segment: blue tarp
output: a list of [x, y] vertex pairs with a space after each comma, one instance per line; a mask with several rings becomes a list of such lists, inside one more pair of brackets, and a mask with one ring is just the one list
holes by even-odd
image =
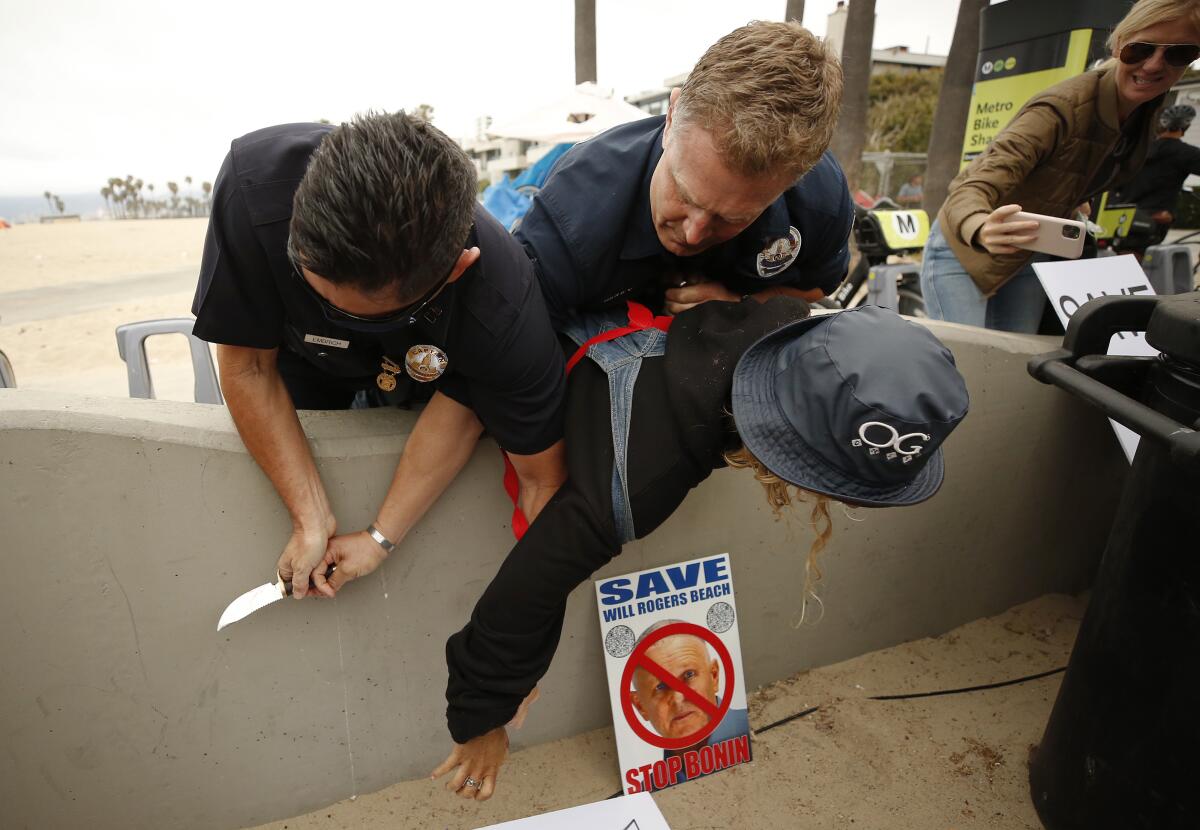
[[500, 182], [489, 185], [482, 194], [482, 204], [510, 233], [529, 209], [533, 194], [541, 187], [557, 159], [571, 147], [572, 143], [561, 143], [552, 148], [548, 153], [514, 179], [510, 180], [506, 174]]
[[482, 203], [485, 209], [495, 217], [510, 233], [521, 217], [528, 211], [532, 199], [530, 195], [517, 191], [508, 177], [504, 176], [500, 182], [489, 185], [482, 194]]

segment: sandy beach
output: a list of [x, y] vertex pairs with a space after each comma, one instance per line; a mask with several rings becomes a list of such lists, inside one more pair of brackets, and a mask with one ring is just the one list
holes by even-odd
[[[19, 388], [65, 391], [119, 397], [129, 396], [125, 365], [118, 355], [114, 331], [118, 325], [143, 320], [189, 316], [202, 251], [207, 219], [107, 221], [44, 225], [27, 224], [0, 231], [0, 347], [12, 363]], [[192, 372], [186, 341], [181, 336], [164, 336], [148, 340], [147, 349], [158, 399], [192, 401]]]
[[[1042, 732], [1060, 683], [1060, 673], [992, 690], [906, 700], [870, 700], [875, 696], [935, 691], [1008, 681], [1064, 667], [1085, 605], [1078, 597], [1046, 596], [994, 618], [973, 622], [943, 636], [912, 642], [797, 676], [755, 691], [750, 702], [750, 723], [756, 731], [753, 762], [655, 796], [672, 828], [758, 827], [955, 829], [1040, 827], [1028, 797], [1027, 758]], [[126, 375], [113, 336], [115, 326], [129, 321], [189, 315], [207, 220], [203, 219], [17, 226], [0, 232], [0, 347], [13, 362], [19, 387], [126, 397]], [[619, 784], [611, 729], [516, 751], [502, 776], [498, 796], [485, 805], [461, 801], [427, 780], [408, 781], [302, 816], [263, 826], [276, 830], [340, 828], [472, 828], [613, 796]], [[152, 369], [160, 398], [191, 400], [191, 367], [183, 337], [164, 337], [150, 347]], [[812, 708], [808, 716], [778, 722]]]
[[[1027, 761], [1044, 728], [1060, 684], [1061, 673], [1001, 688], [906, 700], [879, 701], [871, 697], [957, 689], [1035, 675], [1065, 666], [1085, 607], [1081, 598], [1048, 595], [998, 616], [969, 623], [939, 637], [915, 641], [802, 674], [757, 690], [749, 699], [750, 724], [754, 732], [752, 762], [654, 795], [670, 827], [682, 830], [729, 828], [804, 828], [808, 830], [971, 830], [1037, 830], [1041, 827], [1029, 798]], [[517, 751], [502, 772], [496, 796], [486, 803], [464, 802], [428, 779], [406, 782], [301, 816], [261, 826], [258, 830], [348, 830], [352, 828], [475, 828], [614, 796], [621, 784], [611, 728]], [[809, 715], [780, 723], [789, 717], [816, 708]]]

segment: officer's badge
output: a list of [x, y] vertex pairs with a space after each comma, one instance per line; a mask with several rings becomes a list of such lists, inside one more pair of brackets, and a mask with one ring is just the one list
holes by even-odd
[[396, 377], [402, 368], [385, 355], [382, 359], [381, 364], [382, 371], [377, 377], [377, 384], [382, 391], [387, 392], [393, 391], [397, 385]]
[[757, 255], [757, 272], [760, 277], [765, 278], [774, 277], [789, 267], [797, 259], [801, 246], [801, 236], [798, 230], [792, 225], [787, 236], [779, 238], [773, 241]]
[[419, 382], [429, 382], [435, 380], [443, 374], [448, 367], [448, 357], [441, 349], [431, 345], [415, 345], [407, 351], [405, 358], [405, 369], [408, 375]]

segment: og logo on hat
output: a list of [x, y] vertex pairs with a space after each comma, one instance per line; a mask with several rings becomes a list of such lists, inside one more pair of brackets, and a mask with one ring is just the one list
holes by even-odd
[[934, 495], [944, 479], [942, 443], [967, 413], [969, 402], [966, 386], [948, 349], [927, 329], [905, 320], [892, 311], [869, 305], [847, 311], [804, 319], [786, 325], [759, 340], [743, 354], [734, 372], [732, 408], [738, 432], [747, 448], [775, 475], [804, 489], [856, 504], [879, 506], [913, 505]]
[[[914, 432], [902, 435], [891, 425], [878, 421], [867, 421], [858, 428], [858, 437], [851, 442], [853, 447], [870, 446], [869, 455], [879, 455], [882, 450], [890, 450], [885, 457], [888, 462], [902, 456], [902, 463], [910, 463], [913, 456], [918, 455], [923, 449], [922, 445], [913, 443], [906, 448], [901, 446], [902, 442], [919, 439], [926, 442], [932, 439], [929, 434]], [[868, 437], [868, 432], [872, 430], [876, 439], [885, 437], [888, 439], [881, 443]]]

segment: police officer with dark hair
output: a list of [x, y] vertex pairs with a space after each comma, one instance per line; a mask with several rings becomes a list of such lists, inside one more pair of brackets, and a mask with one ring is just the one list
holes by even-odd
[[1162, 241], [1174, 220], [1174, 212], [1184, 183], [1189, 175], [1200, 175], [1200, 148], [1182, 141], [1183, 137], [1196, 115], [1196, 109], [1187, 105], [1175, 105], [1166, 108], [1159, 114], [1159, 130], [1156, 141], [1150, 146], [1145, 164], [1140, 174], [1117, 194], [1114, 201], [1131, 202], [1137, 205], [1139, 213], [1146, 213], [1155, 224], [1155, 232], [1148, 244], [1157, 244]]
[[[317, 590], [331, 597], [344, 582], [372, 571], [401, 540], [466, 463], [485, 428], [509, 454], [520, 483], [519, 503], [527, 516], [534, 517], [566, 476], [562, 446], [563, 358], [526, 255], [498, 223], [476, 205], [476, 175], [470, 161], [455, 143], [425, 121], [401, 114], [368, 114], [334, 128], [317, 124], [291, 124], [264, 129], [235, 140], [217, 178], [194, 308], [196, 336], [216, 344], [223, 394], [246, 447], [271, 480], [293, 518], [293, 532], [277, 563], [281, 576], [292, 579], [296, 598], [308, 594], [310, 577]], [[377, 403], [394, 401], [408, 385], [434, 390], [406, 442], [390, 488], [372, 525], [362, 531], [336, 536], [336, 523], [295, 410], [347, 408], [365, 393]], [[338, 566], [327, 583], [323, 563]]]

